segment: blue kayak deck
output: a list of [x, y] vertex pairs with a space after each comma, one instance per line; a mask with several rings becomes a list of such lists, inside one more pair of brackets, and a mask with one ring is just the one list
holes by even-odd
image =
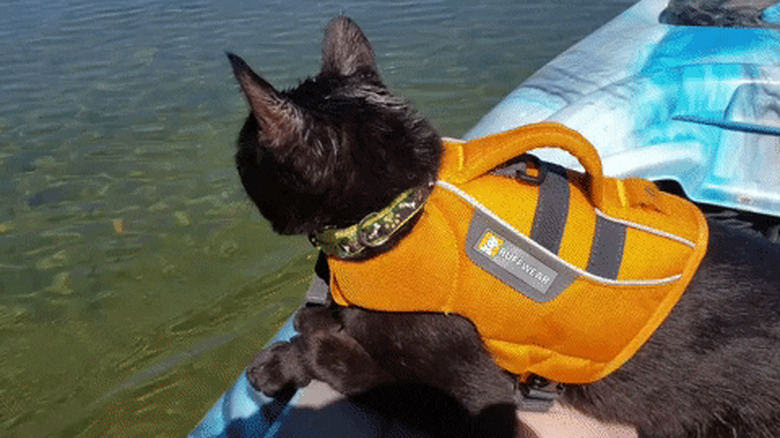
[[[659, 25], [657, 17], [666, 4], [666, 0], [644, 0], [550, 62], [513, 91], [475, 126], [465, 137], [479, 137], [529, 123], [547, 120], [560, 122], [579, 131], [595, 145], [603, 160], [605, 173], [614, 176], [637, 176], [655, 180], [670, 180], [679, 183], [689, 198], [697, 202], [745, 211], [780, 217], [780, 51], [780, 31], [773, 29], [747, 29]], [[559, 151], [543, 151], [539, 157], [577, 169], [576, 161]], [[767, 13], [780, 12], [780, 8], [772, 8]]]

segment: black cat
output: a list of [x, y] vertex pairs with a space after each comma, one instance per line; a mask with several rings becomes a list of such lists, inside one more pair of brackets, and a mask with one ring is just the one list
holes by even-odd
[[[405, 101], [391, 95], [381, 80], [372, 48], [359, 28], [346, 17], [332, 19], [325, 32], [321, 73], [289, 91], [278, 92], [235, 55], [229, 55], [235, 73], [252, 111], [240, 133], [236, 162], [245, 190], [277, 232], [307, 234], [327, 226], [346, 227], [383, 208], [407, 188], [424, 187], [435, 181], [442, 152], [440, 137]], [[566, 385], [561, 401], [600, 419], [635, 426], [648, 437], [780, 437], [780, 247], [711, 222], [709, 250], [692, 283], [666, 321], [631, 360], [606, 378], [587, 386]], [[425, 313], [387, 313], [333, 306], [301, 308], [295, 323], [301, 335], [259, 353], [247, 370], [254, 387], [270, 395], [279, 395], [318, 379], [349, 396], [365, 400], [407, 416], [436, 436], [516, 436], [529, 431], [515, 419], [514, 378], [496, 365], [486, 351], [473, 325], [462, 317]], [[384, 390], [397, 387], [430, 401], [430, 394], [451, 400], [412, 409], [417, 396], [406, 397], [404, 403], [388, 403]], [[413, 220], [392, 240], [364, 255], [369, 258], [392, 247], [414, 224]]]

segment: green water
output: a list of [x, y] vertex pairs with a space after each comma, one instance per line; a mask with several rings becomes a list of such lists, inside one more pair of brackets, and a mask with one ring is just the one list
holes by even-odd
[[300, 302], [309, 281], [314, 254], [305, 239], [275, 236], [243, 194], [232, 164], [233, 142], [247, 110], [223, 56], [226, 49], [241, 55], [270, 81], [284, 88], [318, 68], [321, 31], [328, 19], [341, 12], [354, 17], [373, 41], [385, 80], [394, 91], [411, 99], [444, 135], [460, 136], [516, 85], [550, 59], [628, 7], [632, 0], [563, 0], [425, 1], [269, 1], [253, 4], [231, 1], [11, 1], [0, 2], [0, 436], [180, 436], [186, 434]]

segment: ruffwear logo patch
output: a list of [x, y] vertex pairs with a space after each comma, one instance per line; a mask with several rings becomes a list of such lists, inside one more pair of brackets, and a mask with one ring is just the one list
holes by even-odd
[[488, 229], [483, 236], [481, 240], [476, 249], [491, 258], [496, 256], [504, 245], [505, 241], [500, 237]]
[[477, 242], [473, 249], [487, 257], [490, 261], [513, 276], [529, 285], [542, 294], [546, 294], [556, 278], [558, 273], [528, 253], [489, 228], [487, 228]]
[[479, 211], [475, 210], [470, 222], [465, 244], [463, 249], [471, 262], [505, 285], [528, 298], [538, 302], [550, 302], [554, 300], [569, 287], [578, 275], [553, 254], [549, 253], [526, 236]]

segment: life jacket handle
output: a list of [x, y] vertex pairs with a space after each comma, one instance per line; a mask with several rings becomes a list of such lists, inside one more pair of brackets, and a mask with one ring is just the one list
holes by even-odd
[[592, 203], [598, 208], [603, 209], [605, 184], [601, 161], [595, 148], [588, 140], [576, 131], [558, 123], [550, 122], [543, 122], [528, 125], [485, 137], [472, 140], [465, 143], [458, 143], [447, 146], [459, 148], [458, 163], [449, 163], [451, 170], [444, 172], [441, 178], [453, 183], [463, 183], [487, 173], [510, 160], [534, 149], [549, 147], [561, 149], [573, 155], [584, 168], [589, 177], [589, 192]]

